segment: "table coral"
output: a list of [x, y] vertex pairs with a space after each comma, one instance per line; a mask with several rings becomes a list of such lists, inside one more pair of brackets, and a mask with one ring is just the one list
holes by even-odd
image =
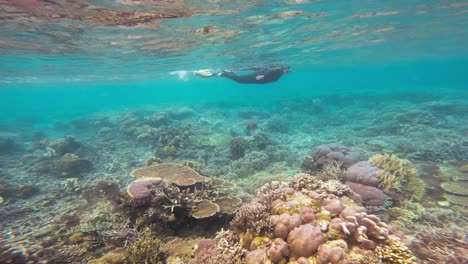
[[149, 166], [138, 169], [133, 172], [133, 176], [139, 178], [127, 186], [127, 195], [126, 204], [132, 207], [140, 206], [140, 208], [134, 208], [130, 209], [137, 215], [139, 215], [146, 210], [147, 214], [142, 215], [148, 219], [156, 218], [165, 222], [171, 222], [176, 223], [188, 218], [197, 219], [209, 218], [215, 215], [233, 215], [241, 204], [241, 199], [230, 195], [230, 190], [236, 186], [220, 179], [214, 179], [200, 175], [192, 169], [186, 166], [168, 163]]
[[201, 175], [189, 167], [177, 164], [168, 163], [164, 163], [141, 168], [140, 168], [132, 172], [132, 175], [136, 178], [159, 178], [163, 179], [169, 183], [173, 183], [179, 186], [190, 186], [198, 183], [207, 181], [207, 178]]

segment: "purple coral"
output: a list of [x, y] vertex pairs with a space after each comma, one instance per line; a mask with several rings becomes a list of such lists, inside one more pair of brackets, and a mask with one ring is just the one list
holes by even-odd
[[279, 238], [277, 238], [273, 243], [268, 251], [268, 255], [271, 261], [271, 262], [276, 263], [280, 262], [283, 258], [288, 256], [289, 254], [289, 250], [288, 245], [283, 239]]
[[134, 181], [128, 185], [127, 190], [127, 192], [132, 199], [137, 200], [142, 200], [151, 198], [152, 194], [150, 188], [154, 185], [158, 185], [162, 183], [164, 181], [160, 178], [143, 178]]
[[302, 164], [302, 168], [306, 171], [312, 171], [320, 168], [324, 165], [333, 161], [342, 163], [342, 168], [347, 168], [351, 166], [359, 161], [361, 157], [361, 153], [358, 152], [337, 144], [327, 144], [325, 145], [321, 145], [315, 148], [312, 153], [311, 157], [307, 157], [303, 160]]
[[370, 206], [380, 206], [384, 204], [387, 199], [387, 196], [381, 190], [377, 188], [372, 186], [368, 186], [361, 184], [349, 181], [345, 183], [354, 193], [358, 195], [358, 200], [360, 199], [362, 203], [362, 204]]
[[286, 239], [287, 238], [290, 231], [297, 227], [301, 226], [302, 224], [302, 220], [300, 215], [299, 214], [295, 214], [291, 215], [286, 213], [280, 215], [279, 219], [277, 219], [274, 225], [273, 233], [276, 238]]
[[370, 186], [377, 187], [379, 184], [379, 180], [376, 175], [379, 170], [378, 168], [374, 166], [370, 163], [366, 161], [361, 161], [357, 163], [348, 168], [346, 172], [346, 180], [365, 185]]

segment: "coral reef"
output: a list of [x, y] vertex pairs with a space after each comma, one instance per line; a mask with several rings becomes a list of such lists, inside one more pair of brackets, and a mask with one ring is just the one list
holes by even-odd
[[[364, 259], [373, 258], [383, 263], [413, 263], [415, 258], [409, 249], [401, 244], [399, 238], [391, 234], [391, 229], [375, 215], [365, 213], [366, 209], [357, 205], [350, 199], [345, 196], [343, 190], [347, 188], [338, 182], [331, 184], [318, 180], [307, 174], [298, 174], [288, 183], [273, 182], [262, 187], [255, 198], [249, 203], [242, 206], [231, 223], [238, 240], [246, 251], [245, 258], [245, 263], [297, 263], [337, 263], [360, 263]], [[200, 251], [195, 258], [202, 259], [204, 254], [213, 254]], [[392, 258], [398, 262], [389, 262]]]
[[161, 245], [161, 241], [154, 236], [147, 233], [142, 236], [136, 241], [130, 244], [126, 249], [126, 254], [131, 264], [148, 263], [159, 263], [163, 258], [163, 253], [160, 249]]
[[346, 169], [359, 161], [362, 155], [358, 152], [337, 144], [328, 144], [326, 145], [321, 145], [312, 150], [312, 156], [306, 156], [303, 160], [301, 164], [301, 168], [306, 172], [313, 172], [322, 168], [326, 164], [332, 162], [340, 162], [342, 167]]
[[452, 228], [448, 229], [431, 226], [422, 226], [421, 231], [417, 233], [415, 241], [411, 246], [412, 251], [421, 259], [425, 261], [424, 263], [447, 263], [460, 264], [468, 262], [468, 255], [466, 251], [467, 246], [465, 230], [461, 230], [458, 228]]
[[398, 238], [391, 237], [384, 243], [377, 245], [375, 250], [376, 254], [380, 259], [382, 264], [391, 264], [395, 263], [410, 264], [416, 263], [415, 261], [416, 259], [412, 252], [408, 248], [408, 247], [402, 244]]
[[266, 127], [269, 131], [283, 133], [287, 133], [289, 129], [289, 123], [287, 119], [279, 117], [274, 117], [270, 119], [269, 119], [266, 125]]
[[379, 178], [379, 188], [383, 190], [387, 194], [393, 197], [398, 197], [398, 200], [415, 200], [417, 201], [421, 199], [424, 193], [424, 189], [425, 183], [417, 176], [415, 167], [410, 161], [398, 158], [396, 155], [388, 154], [380, 155], [382, 154], [377, 154], [369, 158], [369, 162], [380, 169], [376, 174], [377, 178]]
[[377, 177], [377, 173], [379, 172], [379, 168], [375, 167], [366, 161], [361, 161], [349, 167], [346, 171], [345, 182], [348, 187], [355, 193], [355, 198], [363, 204], [367, 206], [374, 206], [378, 207], [383, 205], [387, 201], [387, 197], [383, 191], [378, 188], [380, 181]]
[[230, 143], [230, 149], [231, 157], [235, 160], [244, 157], [246, 151], [249, 147], [248, 141], [241, 137], [236, 137], [232, 139]]
[[268, 166], [270, 159], [268, 155], [262, 152], [257, 151], [253, 151], [248, 153], [243, 157], [233, 162], [231, 166], [232, 167], [232, 171], [236, 176], [241, 177], [246, 177], [264, 169]]
[[54, 168], [57, 176], [66, 178], [75, 177], [80, 177], [82, 173], [90, 171], [92, 169], [92, 165], [90, 161], [86, 159], [81, 158], [74, 154], [66, 153], [63, 157], [58, 160], [54, 161]]
[[144, 206], [142, 209], [147, 210], [148, 206], [153, 210], [157, 210], [158, 213], [151, 213], [151, 215], [155, 215], [159, 220], [176, 223], [182, 221], [188, 216], [197, 219], [202, 219], [211, 217], [218, 214], [225, 214], [232, 215], [237, 209], [241, 202], [240, 198], [230, 196], [229, 189], [235, 186], [223, 180], [210, 178], [202, 176], [192, 169], [186, 166], [168, 163], [164, 163], [141, 168], [134, 171], [132, 175], [138, 179], [128, 185], [127, 190], [130, 205], [139, 207]]

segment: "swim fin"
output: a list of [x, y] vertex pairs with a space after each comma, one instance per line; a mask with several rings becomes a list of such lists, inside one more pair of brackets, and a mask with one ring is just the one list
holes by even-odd
[[206, 69], [204, 70], [200, 70], [194, 71], [195, 74], [200, 77], [204, 78], [208, 78], [214, 76], [214, 75], [210, 70], [206, 70]]

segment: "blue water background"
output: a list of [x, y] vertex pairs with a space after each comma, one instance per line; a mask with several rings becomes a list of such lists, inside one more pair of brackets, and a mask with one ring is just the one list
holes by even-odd
[[292, 98], [317, 98], [336, 95], [345, 96], [352, 95], [358, 102], [364, 95], [367, 101], [369, 96], [375, 96], [377, 100], [393, 100], [398, 99], [400, 94], [402, 100], [415, 99], [418, 95], [429, 95], [447, 99], [468, 99], [468, 60], [429, 61], [383, 65], [362, 65], [334, 67], [330, 66], [322, 67], [318, 65], [314, 66], [295, 68], [278, 82], [264, 85], [239, 84], [227, 79], [221, 78], [202, 79], [190, 74], [187, 81], [180, 80], [175, 76], [169, 74], [164, 78], [134, 81], [83, 82], [2, 84], [0, 91], [0, 112], [2, 123], [22, 119], [42, 120], [42, 122], [64, 120], [101, 111], [123, 111], [143, 107], [183, 105], [194, 107], [214, 103], [234, 104], [240, 106], [274, 107], [276, 102]]

